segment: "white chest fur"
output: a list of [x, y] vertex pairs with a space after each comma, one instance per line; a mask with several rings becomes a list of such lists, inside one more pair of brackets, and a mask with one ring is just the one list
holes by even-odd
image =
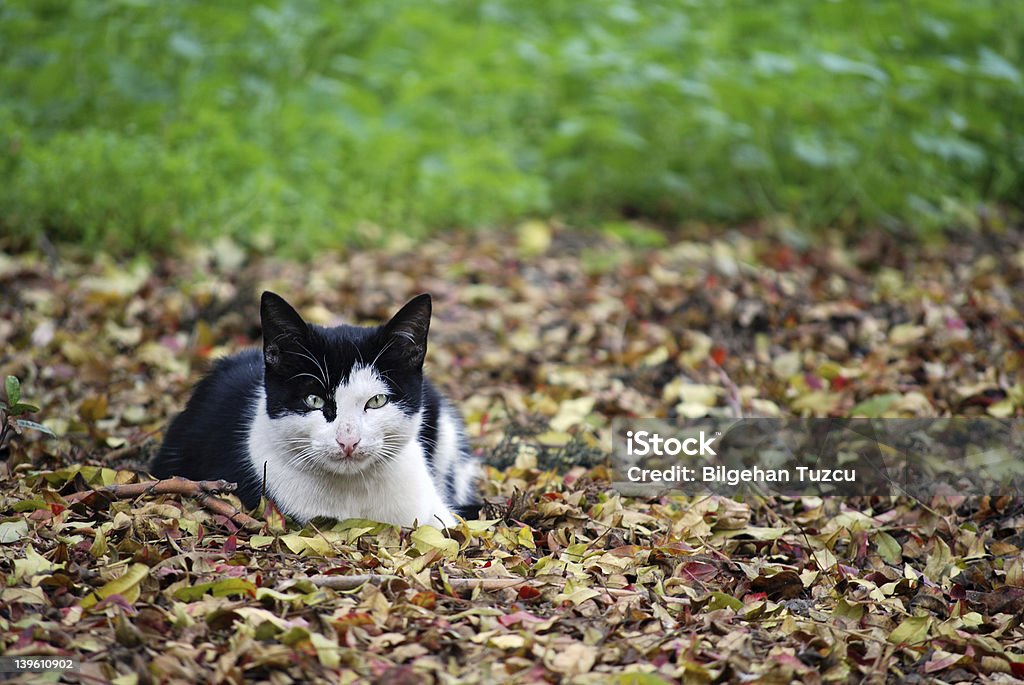
[[410, 527], [414, 523], [450, 526], [455, 524], [455, 519], [435, 486], [418, 440], [412, 439], [390, 459], [382, 463], [374, 464], [356, 473], [339, 474], [304, 461], [298, 464], [289, 455], [289, 435], [273, 424], [283, 419], [271, 419], [266, 412], [266, 399], [262, 388], [255, 407], [254, 418], [248, 434], [248, 455], [254, 472], [261, 481], [265, 470], [267, 494], [283, 512], [303, 522], [316, 517], [327, 517], [339, 519], [363, 518]]

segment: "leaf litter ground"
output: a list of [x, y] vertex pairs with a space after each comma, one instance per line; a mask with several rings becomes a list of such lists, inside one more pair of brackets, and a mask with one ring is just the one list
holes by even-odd
[[[1024, 252], [1019, 231], [967, 235], [936, 246], [913, 246], [873, 234], [849, 246], [835, 239], [810, 248], [753, 232], [637, 249], [614, 238], [527, 224], [518, 234], [463, 234], [419, 245], [325, 255], [308, 263], [252, 258], [226, 240], [174, 259], [118, 263], [108, 258], [30, 253], [0, 255], [0, 373], [21, 377], [23, 398], [43, 408], [34, 416], [61, 437], [55, 441], [25, 430], [7, 449], [0, 493], [0, 622], [4, 654], [74, 654], [84, 665], [71, 682], [563, 682], [892, 681], [1011, 681], [1024, 676], [1024, 508], [1020, 499], [951, 496], [923, 502], [897, 497], [624, 498], [608, 484], [609, 421], [616, 416], [1021, 416], [1024, 412]], [[116, 499], [93, 489], [137, 481], [164, 428], [210, 361], [259, 340], [257, 298], [263, 288], [283, 293], [314, 322], [380, 322], [410, 295], [427, 290], [436, 298], [428, 370], [464, 410], [473, 445], [487, 463], [484, 517], [443, 534], [431, 527], [403, 530], [366, 521], [319, 521], [300, 530], [273, 513], [255, 512], [262, 529], [243, 529], [191, 497], [163, 493]]]

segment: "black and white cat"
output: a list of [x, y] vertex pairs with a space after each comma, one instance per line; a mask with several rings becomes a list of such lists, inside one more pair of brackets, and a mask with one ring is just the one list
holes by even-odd
[[302, 522], [316, 517], [365, 518], [409, 527], [414, 522], [448, 526], [456, 523], [453, 511], [466, 516], [478, 509], [476, 491], [478, 464], [470, 453], [459, 414], [422, 375], [432, 306], [429, 294], [413, 298], [387, 323], [378, 327], [341, 326], [329, 328], [308, 324], [283, 298], [265, 291], [260, 302], [264, 349], [248, 350], [218, 362], [209, 375], [198, 384], [186, 408], [171, 424], [151, 470], [156, 477], [182, 476], [194, 479], [223, 479], [239, 483], [238, 496], [250, 508], [257, 504], [264, 489], [282, 512]]

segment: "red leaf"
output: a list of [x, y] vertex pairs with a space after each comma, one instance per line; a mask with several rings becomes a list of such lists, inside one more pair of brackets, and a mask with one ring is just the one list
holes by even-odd
[[837, 376], [832, 378], [830, 382], [831, 388], [838, 391], [845, 389], [850, 383], [849, 379], [841, 376]]
[[429, 610], [435, 609], [437, 594], [431, 591], [424, 591], [414, 594], [410, 600], [411, 603]]
[[541, 596], [541, 592], [532, 586], [523, 586], [519, 588], [518, 595], [518, 599], [525, 601], [535, 600]]
[[[524, 611], [517, 611], [513, 613], [498, 617], [498, 622], [504, 626], [507, 627], [517, 623], [538, 622], [544, 620]], [[526, 587], [521, 589], [527, 589]]]
[[727, 357], [726, 351], [721, 347], [716, 346], [711, 349], [710, 355], [714, 362], [720, 366], [722, 365]]
[[343, 639], [349, 628], [356, 626], [369, 626], [374, 624], [373, 618], [367, 612], [351, 612], [334, 620], [330, 621], [339, 637]]
[[679, 564], [676, 568], [673, 574], [674, 576], [698, 581], [706, 580], [719, 575], [720, 571], [716, 565], [698, 561], [692, 561]]

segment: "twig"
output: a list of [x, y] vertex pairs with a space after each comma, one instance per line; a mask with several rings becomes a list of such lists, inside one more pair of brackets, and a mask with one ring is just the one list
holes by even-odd
[[736, 419], [740, 419], [744, 418], [740, 393], [739, 389], [729, 376], [723, 367], [713, 359], [710, 359], [712, 366], [718, 370], [721, 382], [727, 392], [726, 397], [726, 401]]
[[74, 501], [80, 501], [95, 491], [121, 499], [130, 499], [147, 495], [175, 494], [194, 498], [205, 508], [212, 512], [226, 517], [246, 529], [252, 531], [259, 530], [264, 526], [261, 522], [236, 508], [228, 502], [213, 495], [232, 492], [237, 488], [237, 484], [223, 480], [211, 481], [196, 481], [177, 477], [169, 479], [103, 486], [87, 491], [71, 494], [67, 499]]
[[[358, 588], [367, 583], [376, 585], [395, 580], [406, 580], [400, 576], [389, 574], [356, 574], [354, 575], [315, 575], [308, 578], [315, 586], [339, 590], [349, 590]], [[521, 586], [527, 583], [526, 579], [512, 578], [448, 578], [447, 583], [455, 590], [475, 589], [480, 588], [487, 591], [501, 590]]]
[[478, 588], [489, 591], [500, 590], [527, 585], [526, 579], [486, 578], [447, 578], [447, 583], [454, 589], [462, 590], [467, 589], [474, 589]]
[[[94, 491], [107, 493], [119, 498], [131, 498], [145, 495], [178, 494], [184, 496], [196, 497], [202, 494], [217, 494], [233, 492], [237, 488], [236, 484], [225, 480], [209, 481], [195, 481], [178, 477], [173, 477], [168, 479], [145, 481], [135, 483], [110, 485], [93, 488]], [[86, 491], [81, 493], [76, 493], [80, 498], [90, 493]]]
[[[317, 575], [306, 578], [317, 586], [337, 590], [351, 590], [359, 588], [366, 584], [380, 585], [395, 580], [406, 580], [400, 576], [389, 574], [356, 574], [352, 575]], [[453, 590], [473, 590], [478, 588], [485, 591], [496, 591], [521, 587], [530, 587], [526, 578], [447, 578], [446, 581]], [[630, 590], [623, 588], [611, 588], [603, 587], [602, 590], [611, 598], [631, 597], [640, 594], [635, 590]]]
[[306, 578], [316, 586], [338, 590], [352, 590], [367, 584], [379, 585], [394, 580], [401, 580], [401, 576], [386, 574], [357, 574], [353, 575], [316, 575]]

